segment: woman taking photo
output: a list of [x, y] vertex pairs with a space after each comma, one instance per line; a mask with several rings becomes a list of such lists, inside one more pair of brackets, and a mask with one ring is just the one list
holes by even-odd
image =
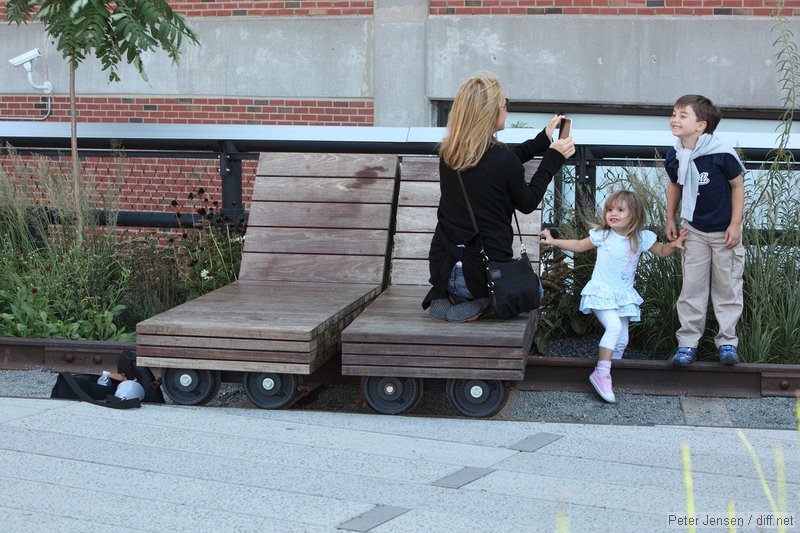
[[[510, 222], [516, 209], [528, 215], [539, 205], [553, 176], [576, 150], [571, 137], [553, 142], [552, 135], [562, 116], [555, 115], [536, 137], [510, 148], [496, 139], [495, 134], [504, 128], [507, 112], [508, 101], [497, 77], [493, 73], [483, 72], [469, 77], [457, 91], [448, 121], [446, 135], [439, 147], [440, 161], [440, 198], [437, 217], [438, 221], [429, 251], [430, 282], [433, 286], [422, 304], [436, 320], [465, 321], [477, 319], [487, 308], [489, 303], [479, 243], [459, 181], [460, 173], [475, 216], [481, 241], [490, 260], [509, 261], [513, 259], [513, 230]], [[525, 183], [523, 163], [543, 153], [543, 158], [530, 183]]]

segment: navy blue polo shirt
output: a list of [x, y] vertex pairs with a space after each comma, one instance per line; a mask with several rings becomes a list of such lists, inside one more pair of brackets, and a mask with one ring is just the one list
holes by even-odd
[[[717, 232], [724, 231], [730, 226], [732, 211], [732, 201], [730, 181], [742, 174], [742, 169], [735, 157], [727, 153], [718, 153], [698, 157], [694, 162], [700, 175], [697, 200], [692, 220], [690, 225], [701, 232]], [[665, 169], [671, 181], [677, 183], [679, 165], [675, 148], [671, 147], [667, 150], [665, 162]]]

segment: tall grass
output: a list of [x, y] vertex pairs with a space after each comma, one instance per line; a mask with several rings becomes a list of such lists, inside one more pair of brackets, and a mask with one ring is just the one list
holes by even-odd
[[748, 182], [747, 197], [752, 199], [745, 217], [746, 270], [744, 275], [745, 293], [745, 306], [739, 330], [747, 333], [740, 336], [740, 344], [749, 362], [763, 362], [800, 363], [800, 235], [800, 181], [797, 173], [791, 170], [795, 162], [793, 155], [788, 149], [800, 84], [800, 56], [794, 37], [781, 13], [783, 2], [778, 2], [774, 30], [777, 36], [775, 41], [777, 65], [781, 78], [784, 111], [781, 117], [775, 149], [771, 154], [769, 167], [758, 173]]
[[[63, 180], [59, 164], [43, 159], [23, 160], [12, 153], [13, 172], [0, 171], [0, 193], [6, 201], [0, 227], [2, 257], [0, 261], [0, 304], [5, 311], [0, 314], [0, 334], [8, 336], [110, 340], [129, 340], [132, 334], [119, 325], [117, 318], [125, 307], [120, 302], [129, 271], [116, 259], [116, 227], [101, 228], [88, 216], [89, 198], [83, 198], [80, 205], [75, 204], [68, 180]], [[76, 239], [75, 223], [82, 218], [87, 222], [80, 244]]]

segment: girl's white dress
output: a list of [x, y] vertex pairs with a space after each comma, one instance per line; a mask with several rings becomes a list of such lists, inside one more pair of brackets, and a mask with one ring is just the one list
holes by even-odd
[[621, 236], [612, 230], [592, 229], [589, 233], [590, 240], [597, 248], [597, 258], [591, 278], [581, 292], [580, 312], [591, 314], [593, 309], [604, 310], [617, 309], [620, 317], [628, 317], [631, 322], [640, 320], [640, 306], [643, 300], [634, 287], [635, 272], [642, 252], [649, 250], [657, 240], [655, 233], [646, 229], [639, 233], [639, 244], [636, 252], [632, 252], [630, 238]]

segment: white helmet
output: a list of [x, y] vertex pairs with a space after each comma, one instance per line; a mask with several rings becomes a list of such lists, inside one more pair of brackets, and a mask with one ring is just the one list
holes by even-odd
[[127, 380], [121, 382], [117, 387], [114, 396], [123, 400], [128, 399], [139, 399], [140, 401], [144, 399], [145, 393], [144, 389], [136, 380]]

